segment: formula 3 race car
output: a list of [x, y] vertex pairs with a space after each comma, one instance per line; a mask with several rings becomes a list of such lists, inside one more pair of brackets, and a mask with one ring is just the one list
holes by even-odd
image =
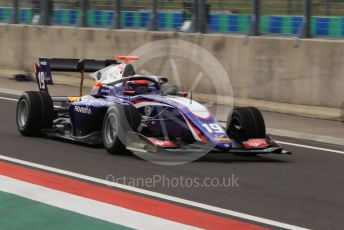
[[[155, 76], [148, 76], [136, 75], [130, 61], [139, 57], [127, 56], [121, 56], [114, 60], [108, 60], [39, 58], [39, 65], [34, 64], [34, 70], [38, 85], [40, 91], [26, 91], [20, 98], [17, 105], [16, 121], [19, 132], [25, 136], [34, 136], [41, 135], [62, 138], [85, 143], [98, 145], [102, 144], [107, 151], [112, 154], [122, 154], [125, 149], [138, 152], [163, 152], [167, 153], [191, 151], [206, 147], [209, 154], [216, 153], [231, 153], [249, 155], [273, 153], [279, 154], [290, 153], [283, 149], [266, 134], [264, 119], [260, 111], [253, 107], [235, 107], [228, 119], [226, 127], [222, 127], [215, 119], [205, 106], [189, 98], [187, 93], [179, 92], [177, 87], [170, 85], [167, 78]], [[80, 96], [76, 97], [58, 96], [49, 96], [48, 85], [53, 84], [52, 71], [73, 72], [81, 72]], [[97, 84], [87, 96], [82, 93], [84, 75], [87, 71]]]

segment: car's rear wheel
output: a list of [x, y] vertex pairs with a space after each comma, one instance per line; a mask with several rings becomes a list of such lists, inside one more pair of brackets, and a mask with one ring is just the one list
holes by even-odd
[[45, 92], [28, 91], [23, 93], [18, 102], [17, 107], [16, 116], [16, 120], [17, 128], [20, 133], [25, 136], [36, 136], [40, 134], [42, 129], [51, 127], [53, 122], [54, 114], [53, 103], [49, 94]]
[[55, 118], [54, 109], [54, 105], [51, 97], [48, 92], [39, 92], [40, 95], [42, 100], [42, 111], [43, 111], [41, 123], [41, 129], [45, 129], [50, 128], [52, 127], [54, 118]]
[[102, 138], [103, 144], [108, 153], [113, 154], [120, 155], [128, 153], [125, 149], [127, 142], [127, 131], [135, 131], [139, 125], [141, 121], [139, 114], [136, 108], [130, 105], [116, 105], [109, 108], [104, 118], [102, 130]]
[[232, 116], [228, 118], [227, 134], [231, 137], [239, 140], [240, 141], [245, 141], [249, 139], [260, 138], [266, 138], [266, 132], [265, 123], [263, 117], [261, 113], [257, 108], [253, 107], [237, 107], [233, 109]]

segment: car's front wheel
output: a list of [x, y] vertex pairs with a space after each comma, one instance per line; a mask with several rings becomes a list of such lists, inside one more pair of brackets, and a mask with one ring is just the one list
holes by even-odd
[[103, 121], [102, 134], [102, 138], [103, 144], [106, 150], [111, 154], [121, 155], [126, 153], [125, 147], [127, 140], [127, 135], [128, 131], [135, 131], [140, 123], [140, 117], [137, 110], [133, 106], [127, 105], [116, 105], [109, 108], [105, 116]]
[[257, 108], [253, 107], [237, 107], [233, 109], [232, 117], [231, 115], [228, 119], [227, 133], [230, 137], [238, 139], [240, 141], [245, 141], [249, 139], [260, 138], [266, 138], [266, 132], [265, 123], [263, 117], [261, 113]]

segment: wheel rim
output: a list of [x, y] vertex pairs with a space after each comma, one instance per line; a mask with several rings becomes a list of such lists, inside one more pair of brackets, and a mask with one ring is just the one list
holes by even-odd
[[230, 123], [230, 127], [229, 125], [231, 131], [236, 132], [237, 132], [243, 128], [241, 122], [239, 121], [241, 120], [236, 117], [233, 117]]
[[241, 122], [240, 118], [233, 116], [229, 126], [228, 132], [227, 134], [231, 135], [233, 137], [238, 139], [239, 140], [244, 141], [242, 140], [247, 140], [247, 136]]
[[28, 105], [26, 100], [24, 99], [19, 102], [18, 108], [18, 112], [17, 117], [18, 123], [21, 128], [25, 126], [27, 124], [28, 116]]
[[105, 139], [106, 143], [111, 144], [113, 144], [117, 135], [117, 120], [115, 115], [114, 114], [110, 114], [107, 119], [105, 125]]

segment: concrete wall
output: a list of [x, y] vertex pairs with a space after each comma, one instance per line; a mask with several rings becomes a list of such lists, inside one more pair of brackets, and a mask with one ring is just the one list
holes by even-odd
[[[294, 39], [282, 38], [258, 37], [246, 39], [238, 36], [220, 35], [192, 35], [169, 32], [152, 32], [123, 30], [119, 31], [111, 31], [104, 29], [86, 29], [55, 27], [37, 27], [22, 25], [0, 25], [0, 67], [19, 69], [31, 69], [32, 64], [39, 56], [52, 57], [111, 58], [115, 55], [129, 53], [142, 45], [152, 41], [170, 38], [176, 38], [186, 40], [199, 45], [213, 54], [222, 64], [230, 76], [235, 97], [304, 105], [340, 108], [344, 100], [344, 41], [336, 40], [301, 40], [296, 47]], [[189, 77], [199, 71], [197, 66], [191, 67], [181, 61], [178, 70], [185, 84], [191, 85], [193, 80]], [[204, 93], [213, 93], [210, 81], [211, 76], [206, 76], [200, 84], [198, 91]], [[171, 74], [170, 64], [168, 61], [164, 63], [159, 60], [155, 60], [159, 63], [159, 74]], [[148, 70], [155, 71], [155, 69], [148, 66]]]

